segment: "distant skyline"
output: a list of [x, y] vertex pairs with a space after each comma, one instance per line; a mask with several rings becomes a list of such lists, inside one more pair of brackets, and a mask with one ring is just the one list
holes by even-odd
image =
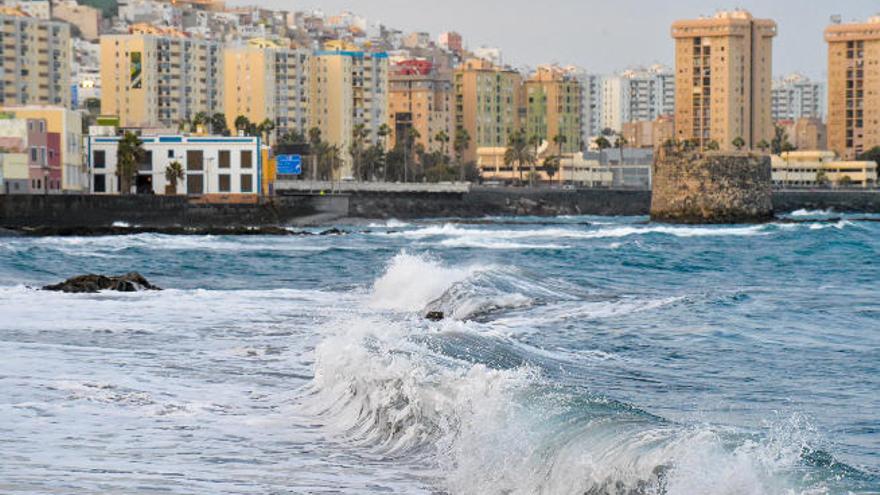
[[670, 36], [670, 25], [675, 20], [713, 14], [717, 11], [743, 7], [757, 17], [774, 19], [780, 28], [774, 43], [774, 77], [797, 71], [813, 78], [826, 79], [827, 48], [822, 35], [832, 15], [840, 15], [844, 22], [865, 20], [880, 11], [877, 0], [842, 0], [837, 2], [793, 0], [739, 0], [735, 3], [710, 3], [703, 0], [677, 0], [665, 2], [638, 0], [597, 1], [593, 0], [480, 0], [310, 0], [292, 3], [287, 0], [230, 0], [234, 5], [255, 5], [284, 10], [321, 10], [329, 15], [349, 10], [370, 20], [407, 31], [429, 31], [435, 39], [440, 32], [451, 30], [460, 32], [470, 50], [484, 45], [501, 48], [506, 63], [516, 66], [533, 66], [546, 63], [575, 64], [597, 73], [610, 73], [630, 66], [673, 63], [673, 42]]

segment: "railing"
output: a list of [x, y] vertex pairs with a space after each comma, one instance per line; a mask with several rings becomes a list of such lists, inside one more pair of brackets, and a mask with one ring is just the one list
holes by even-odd
[[424, 183], [361, 182], [355, 181], [310, 181], [288, 180], [277, 180], [274, 185], [275, 191], [280, 193], [290, 192], [326, 193], [328, 194], [358, 192], [399, 193], [417, 192], [422, 193], [466, 193], [470, 191], [470, 183], [464, 182]]

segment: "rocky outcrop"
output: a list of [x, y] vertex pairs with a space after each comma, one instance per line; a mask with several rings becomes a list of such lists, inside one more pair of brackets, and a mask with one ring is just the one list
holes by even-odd
[[769, 221], [773, 219], [771, 165], [769, 156], [742, 152], [724, 153], [674, 150], [664, 149], [659, 153], [653, 168], [653, 188], [651, 208], [651, 217], [654, 221], [691, 224], [748, 223]]
[[91, 274], [74, 277], [58, 284], [44, 286], [42, 290], [70, 293], [96, 293], [103, 290], [108, 290], [122, 292], [134, 292], [144, 290], [160, 290], [162, 289], [151, 284], [147, 279], [137, 272], [133, 272], [119, 276], [107, 276]]

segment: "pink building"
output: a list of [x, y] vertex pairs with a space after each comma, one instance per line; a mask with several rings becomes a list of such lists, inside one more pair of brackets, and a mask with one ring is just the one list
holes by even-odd
[[439, 44], [443, 47], [454, 53], [461, 53], [463, 50], [463, 40], [461, 35], [456, 32], [445, 32], [439, 35]]

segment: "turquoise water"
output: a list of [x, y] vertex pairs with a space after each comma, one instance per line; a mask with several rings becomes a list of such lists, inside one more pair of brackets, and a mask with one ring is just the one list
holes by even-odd
[[[848, 218], [824, 223], [825, 212], [797, 212], [798, 224], [704, 227], [651, 225], [644, 218], [591, 217], [490, 219], [472, 224], [453, 220], [340, 226], [352, 234], [336, 237], [250, 238], [146, 235], [90, 238], [0, 239], [0, 493], [614, 493], [675, 494], [880, 493], [880, 224]], [[66, 295], [28, 289], [84, 272], [117, 273], [136, 270], [167, 291], [129, 294]], [[433, 310], [445, 312], [445, 321], [429, 322], [422, 315]]]

